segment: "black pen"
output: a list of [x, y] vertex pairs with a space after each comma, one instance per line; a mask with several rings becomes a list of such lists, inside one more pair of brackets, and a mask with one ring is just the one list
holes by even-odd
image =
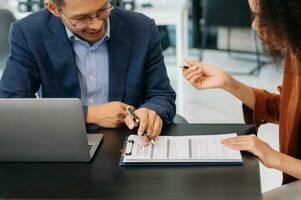
[[[134, 112], [133, 108], [129, 107], [126, 109], [126, 110], [130, 117], [139, 125], [140, 125], [140, 120], [136, 114]], [[148, 139], [153, 145], [155, 145], [155, 141], [154, 140], [150, 138], [151, 133], [147, 131], [146, 131], [142, 134], [145, 135]]]
[[186, 70], [187, 68], [188, 70], [190, 66], [185, 65], [183, 66], [180, 67]]

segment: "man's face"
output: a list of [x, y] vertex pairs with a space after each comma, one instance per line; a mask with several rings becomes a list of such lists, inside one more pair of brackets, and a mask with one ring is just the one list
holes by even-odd
[[59, 14], [63, 24], [75, 34], [82, 39], [92, 44], [94, 43], [103, 37], [106, 31], [107, 25], [107, 19], [111, 10], [107, 9], [109, 5], [108, 0], [64, 0], [64, 5], [60, 8], [60, 12]]

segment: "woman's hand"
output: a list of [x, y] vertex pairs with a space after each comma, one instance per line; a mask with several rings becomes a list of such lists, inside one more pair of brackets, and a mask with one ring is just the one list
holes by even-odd
[[195, 88], [199, 89], [220, 88], [226, 89], [227, 85], [228, 85], [230, 80], [231, 80], [231, 76], [226, 72], [223, 70], [211, 65], [206, 64], [191, 60], [187, 60], [187, 64], [189, 65], [189, 69], [183, 69], [183, 75]]
[[259, 139], [254, 135], [250, 135], [246, 136], [240, 136], [223, 140], [222, 143], [223, 144], [228, 147], [235, 150], [242, 151], [247, 151], [257, 156], [263, 164], [264, 165], [269, 168], [277, 168], [280, 164], [280, 153], [271, 148], [268, 144]]
[[205, 64], [195, 61], [187, 60], [187, 64], [189, 65], [189, 69], [183, 69], [183, 75], [195, 88], [199, 89], [220, 88], [225, 90], [229, 92], [235, 96], [251, 109], [254, 110], [255, 106], [255, 95], [252, 88], [236, 80], [226, 72], [223, 70], [211, 65]]

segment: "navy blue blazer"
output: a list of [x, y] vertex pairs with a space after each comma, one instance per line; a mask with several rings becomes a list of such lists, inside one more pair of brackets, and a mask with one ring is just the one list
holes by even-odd
[[[10, 54], [7, 59], [5, 68], [0, 85], [0, 98], [35, 98], [35, 95], [41, 87], [41, 95], [45, 98], [81, 98], [80, 87], [74, 53], [71, 43], [67, 36], [64, 26], [59, 18], [53, 16], [48, 10], [44, 9], [12, 24], [9, 37], [10, 45]], [[120, 101], [137, 107], [144, 107], [155, 111], [162, 119], [166, 123], [171, 123], [176, 111], [175, 102], [176, 95], [170, 84], [169, 78], [168, 78], [160, 44], [160, 37], [154, 21], [144, 15], [115, 8], [110, 15], [111, 31], [111, 37], [108, 44], [109, 52], [109, 101]]]

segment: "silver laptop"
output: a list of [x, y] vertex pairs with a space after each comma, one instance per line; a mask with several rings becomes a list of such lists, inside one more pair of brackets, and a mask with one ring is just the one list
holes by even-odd
[[0, 162], [88, 162], [92, 159], [103, 136], [102, 134], [87, 134], [85, 124], [81, 102], [79, 99], [0, 99]]

